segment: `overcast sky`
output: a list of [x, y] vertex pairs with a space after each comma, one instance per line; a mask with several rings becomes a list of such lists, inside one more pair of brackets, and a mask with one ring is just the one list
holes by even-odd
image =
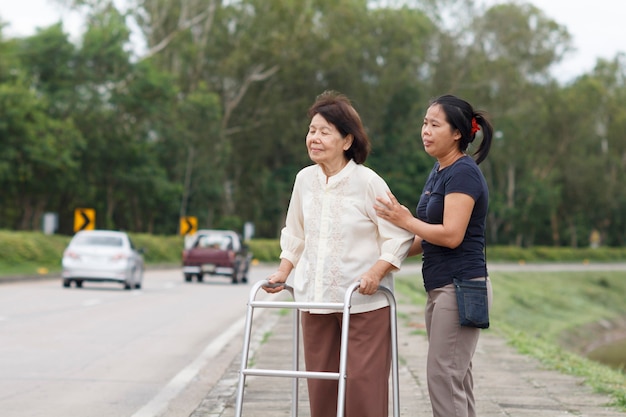
[[[592, 1], [572, 0], [529, 0], [535, 5], [560, 24], [564, 25], [573, 36], [573, 42], [576, 49], [564, 62], [554, 69], [554, 75], [561, 80], [568, 80], [592, 69], [598, 57], [611, 59], [619, 52], [626, 52], [626, 0], [596, 0]], [[62, 15], [59, 6], [52, 0], [0, 0], [0, 19], [10, 24], [3, 32], [9, 36], [27, 36], [33, 34], [36, 27], [46, 26], [58, 21]], [[65, 12], [64, 17], [65, 30], [75, 35], [81, 32], [81, 21], [78, 15]], [[484, 0], [487, 4], [502, 3], [502, 0]], [[119, 4], [124, 4], [124, 0], [115, 0]]]

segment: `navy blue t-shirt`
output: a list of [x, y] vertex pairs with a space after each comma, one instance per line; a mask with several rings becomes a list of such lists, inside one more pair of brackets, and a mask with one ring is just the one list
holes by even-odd
[[454, 193], [462, 193], [471, 196], [475, 202], [466, 232], [462, 242], [457, 248], [453, 249], [432, 244], [424, 240], [422, 244], [423, 250], [423, 264], [422, 271], [426, 292], [452, 283], [454, 278], [464, 280], [487, 276], [486, 260], [484, 252], [485, 244], [485, 226], [488, 207], [488, 188], [483, 175], [475, 161], [470, 156], [464, 156], [449, 166], [439, 170], [439, 163], [436, 163], [427, 180], [423, 190], [416, 210], [417, 218], [431, 224], [443, 224], [444, 199], [447, 194]]

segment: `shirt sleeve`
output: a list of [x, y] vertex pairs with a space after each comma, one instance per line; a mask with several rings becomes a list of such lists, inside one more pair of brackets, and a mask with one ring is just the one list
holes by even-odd
[[450, 174], [445, 185], [445, 194], [456, 193], [462, 193], [470, 196], [476, 201], [480, 196], [483, 190], [480, 172], [478, 168], [474, 168], [470, 165], [463, 164], [459, 164], [457, 168], [454, 172], [450, 172]]
[[388, 221], [378, 218], [373, 207], [376, 203], [376, 196], [387, 198], [387, 192], [389, 188], [382, 178], [376, 175], [369, 183], [366, 199], [366, 208], [369, 216], [378, 227], [379, 238], [381, 243], [381, 253], [379, 260], [387, 261], [396, 268], [399, 269], [402, 263], [407, 256], [414, 238], [414, 234], [404, 229], [394, 225]]
[[285, 226], [281, 232], [280, 242], [281, 250], [280, 259], [287, 259], [295, 267], [301, 258], [304, 248], [304, 232], [303, 213], [301, 193], [301, 175], [297, 175], [287, 213]]

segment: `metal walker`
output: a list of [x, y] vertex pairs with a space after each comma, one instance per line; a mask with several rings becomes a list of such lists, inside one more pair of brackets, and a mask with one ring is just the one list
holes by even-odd
[[[343, 303], [318, 303], [287, 301], [260, 301], [256, 300], [257, 293], [261, 287], [269, 285], [267, 279], [256, 283], [251, 289], [248, 302], [243, 346], [236, 403], [235, 417], [242, 417], [245, 382], [246, 376], [288, 377], [293, 379], [292, 384], [292, 396], [291, 417], [298, 417], [299, 378], [338, 380], [338, 392], [337, 417], [344, 417], [347, 358], [350, 312], [352, 295], [359, 287], [359, 281], [352, 284], [346, 292]], [[248, 368], [248, 360], [254, 308], [285, 308], [294, 310], [293, 339], [294, 337], [292, 370], [280, 370]], [[300, 309], [327, 309], [343, 311], [339, 372], [312, 372], [299, 370]], [[391, 290], [382, 286], [377, 290], [383, 292], [387, 298], [390, 306], [392, 388], [393, 412], [393, 417], [399, 417], [399, 383], [398, 360], [397, 325], [396, 305], [395, 298]], [[285, 290], [289, 291], [293, 298], [293, 288], [285, 284]]]

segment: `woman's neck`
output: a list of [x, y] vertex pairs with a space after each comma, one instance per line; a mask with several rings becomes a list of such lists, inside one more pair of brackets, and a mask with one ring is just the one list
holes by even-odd
[[438, 159], [439, 165], [439, 170], [440, 170], [447, 167], [451, 165], [459, 159], [466, 155], [465, 154], [460, 152], [455, 152]]
[[320, 166], [325, 175], [326, 175], [327, 179], [335, 175], [341, 171], [347, 165], [349, 161], [343, 158], [340, 162], [332, 164], [320, 164]]

